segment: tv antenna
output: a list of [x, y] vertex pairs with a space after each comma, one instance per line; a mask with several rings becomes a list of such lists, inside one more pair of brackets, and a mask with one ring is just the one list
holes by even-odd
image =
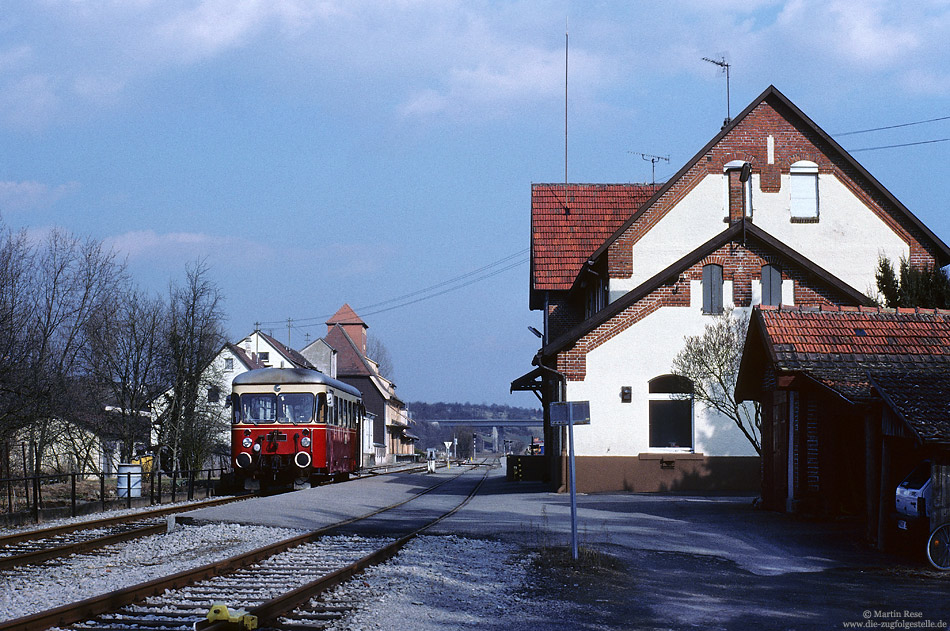
[[638, 152], [629, 151], [629, 153], [640, 156], [643, 160], [651, 162], [652, 168], [652, 184], [655, 188], [656, 179], [655, 181], [655, 166], [657, 162], [662, 161], [669, 163], [670, 159], [670, 155], [664, 156], [660, 156]]
[[725, 56], [721, 55], [719, 59], [714, 59], [703, 56], [702, 60], [718, 66], [724, 71], [726, 77], [727, 97], [727, 116], [724, 121], [723, 128], [731, 123], [730, 89], [729, 82], [730, 77], [729, 74], [730, 64], [725, 60]]

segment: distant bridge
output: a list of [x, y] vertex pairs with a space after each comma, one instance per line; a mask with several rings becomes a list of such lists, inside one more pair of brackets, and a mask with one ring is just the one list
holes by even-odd
[[426, 421], [434, 424], [456, 426], [485, 427], [543, 427], [543, 419], [502, 419], [443, 419]]

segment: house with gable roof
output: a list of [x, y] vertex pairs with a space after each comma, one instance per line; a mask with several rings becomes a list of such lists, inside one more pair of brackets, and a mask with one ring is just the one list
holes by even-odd
[[363, 439], [363, 464], [380, 464], [413, 457], [414, 445], [418, 438], [409, 431], [410, 419], [404, 402], [397, 397], [395, 384], [380, 373], [378, 364], [367, 356], [367, 324], [345, 303], [326, 323], [328, 330], [323, 340], [337, 352], [337, 379], [360, 389], [368, 418], [372, 418], [372, 432]]
[[815, 309], [763, 306], [753, 310], [736, 388], [737, 399], [760, 401], [763, 410], [762, 499], [767, 508], [782, 511], [856, 516], [867, 520], [867, 538], [883, 548], [895, 533], [894, 506], [897, 485], [923, 461], [930, 460], [933, 485], [928, 530], [950, 520], [950, 310], [825, 307]]
[[[670, 374], [672, 362], [688, 336], [701, 335], [710, 319], [728, 309], [747, 312], [755, 305], [831, 306], [868, 304], [878, 257], [905, 258], [918, 267], [950, 264], [950, 249], [854, 159], [775, 87], [770, 86], [724, 127], [667, 182], [655, 189], [641, 185], [532, 185], [532, 246], [530, 308], [543, 311], [544, 332], [533, 370], [512, 382], [512, 390], [535, 390], [548, 412], [551, 401], [589, 400], [592, 424], [574, 431], [578, 491], [656, 491], [716, 489], [759, 489], [759, 456], [734, 423], [692, 400], [692, 385]], [[553, 481], [563, 481], [563, 434], [546, 423], [546, 452], [552, 456]]]

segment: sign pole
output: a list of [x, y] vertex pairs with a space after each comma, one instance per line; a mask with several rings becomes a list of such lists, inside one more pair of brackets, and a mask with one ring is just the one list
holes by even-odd
[[572, 559], [577, 561], [578, 557], [577, 532], [577, 514], [576, 491], [574, 439], [573, 408], [571, 406], [569, 414], [568, 426], [569, 438], [569, 467], [571, 511], [571, 533]]

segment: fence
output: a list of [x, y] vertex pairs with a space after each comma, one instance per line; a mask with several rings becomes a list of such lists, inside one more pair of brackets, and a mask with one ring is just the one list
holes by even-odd
[[38, 523], [42, 512], [51, 509], [58, 509], [72, 516], [98, 508], [105, 510], [111, 507], [130, 507], [134, 505], [152, 505], [211, 496], [226, 469], [209, 468], [200, 470], [165, 472], [160, 470], [147, 472], [129, 471], [109, 475], [74, 473], [24, 476], [0, 479], [0, 490], [4, 494], [0, 500], [3, 515], [27, 517]]

